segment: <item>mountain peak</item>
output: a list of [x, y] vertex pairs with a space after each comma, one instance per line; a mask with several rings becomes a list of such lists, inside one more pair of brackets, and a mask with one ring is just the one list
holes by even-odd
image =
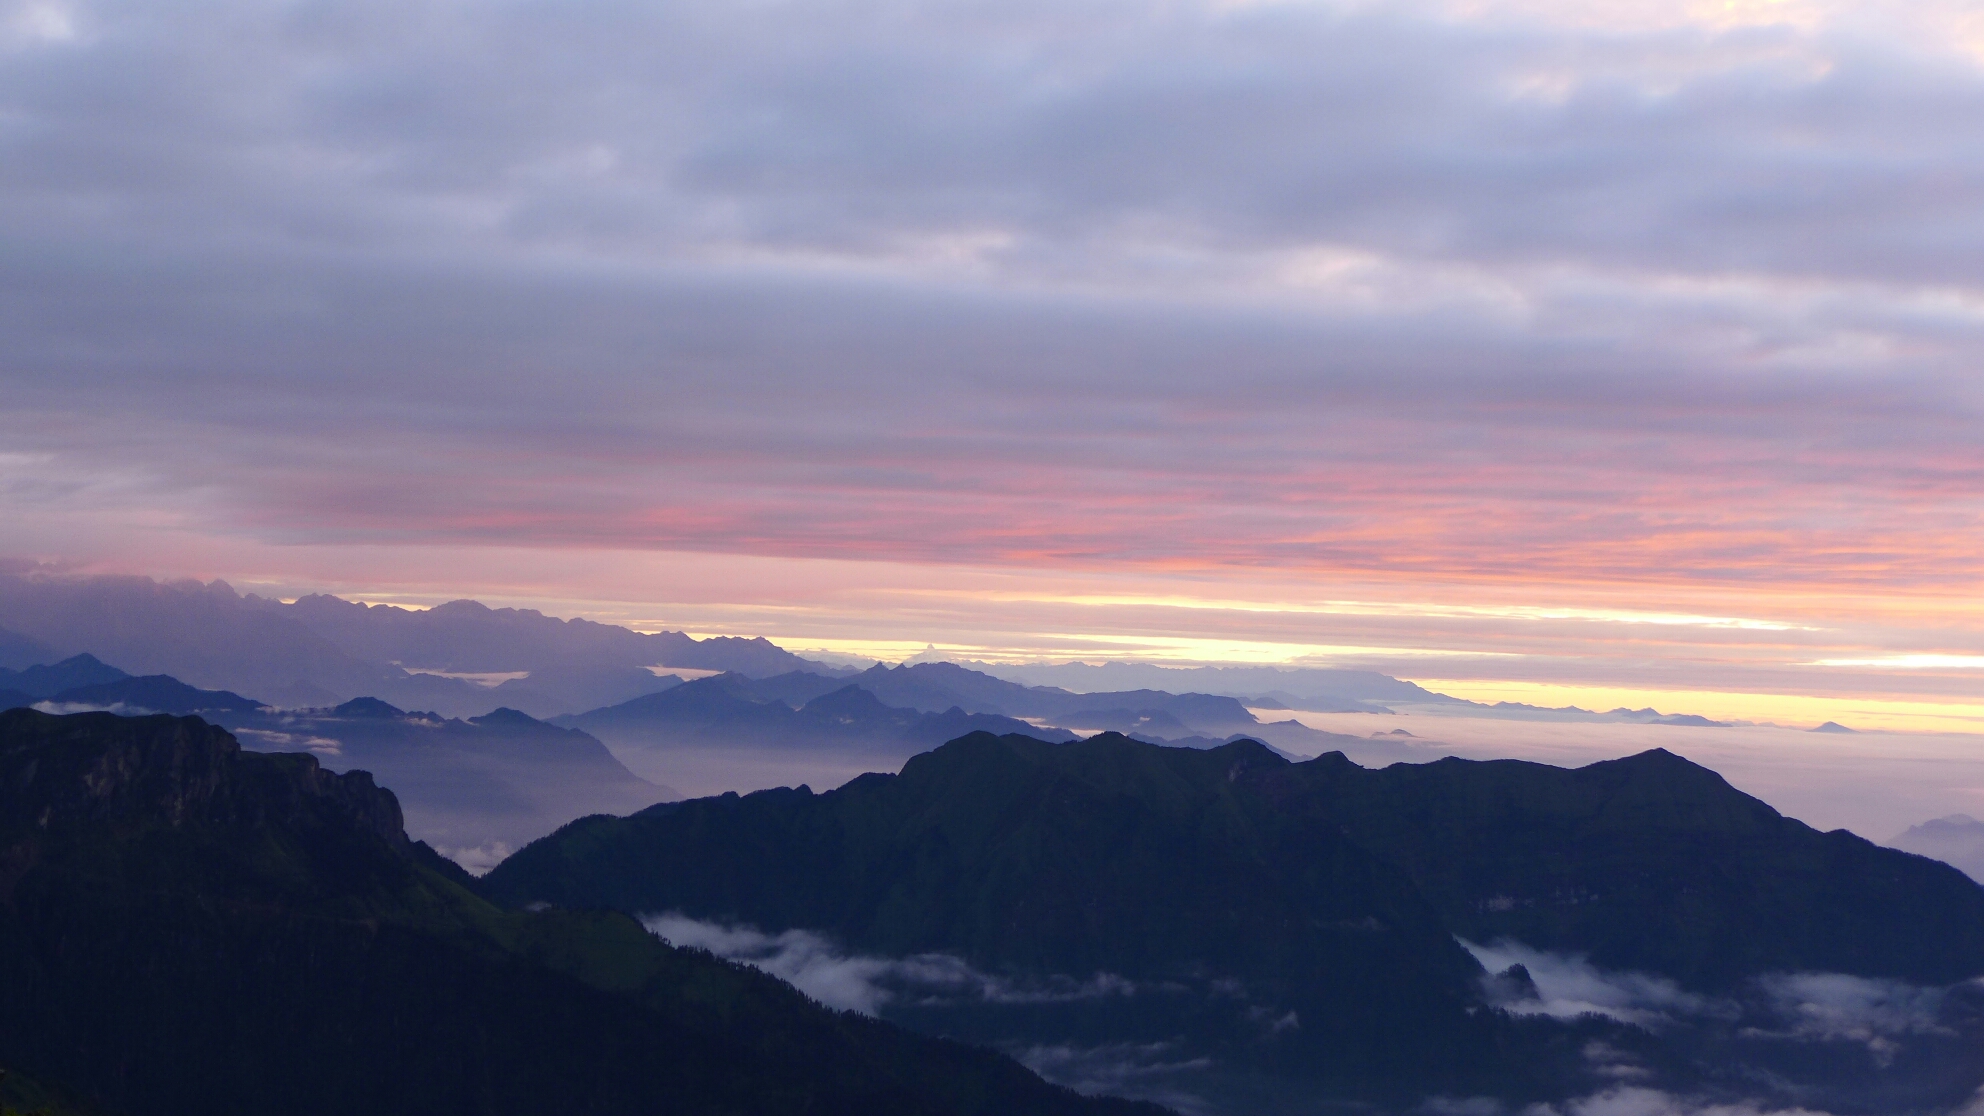
[[495, 727], [545, 727], [545, 723], [518, 710], [506, 707], [500, 707], [483, 716], [470, 718], [470, 723]]
[[856, 684], [852, 683], [807, 702], [802, 708], [802, 712], [817, 715], [871, 717], [887, 714], [891, 709], [870, 691]]
[[404, 711], [376, 697], [362, 696], [337, 705], [332, 711], [333, 715], [349, 718], [397, 718], [406, 716]]

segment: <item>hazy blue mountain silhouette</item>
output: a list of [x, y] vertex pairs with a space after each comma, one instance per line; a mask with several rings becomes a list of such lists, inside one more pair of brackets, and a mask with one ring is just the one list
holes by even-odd
[[670, 666], [764, 676], [800, 669], [832, 674], [832, 669], [791, 654], [761, 638], [716, 637], [699, 641], [679, 632], [641, 633], [619, 626], [578, 619], [557, 619], [532, 610], [488, 607], [473, 600], [459, 600], [424, 610], [348, 602], [329, 595], [304, 596], [291, 604], [261, 601], [259, 606], [295, 619], [358, 658], [402, 664], [410, 668], [469, 673], [553, 670], [605, 666], [636, 670], [652, 666]]
[[[737, 690], [759, 701], [780, 701], [796, 707], [850, 683], [874, 694], [884, 705], [933, 712], [961, 709], [967, 712], [1020, 719], [1034, 725], [1050, 725], [1078, 733], [1114, 731], [1150, 739], [1194, 742], [1221, 741], [1244, 735], [1310, 755], [1332, 746], [1386, 761], [1427, 758], [1414, 749], [1373, 743], [1365, 739], [1321, 732], [1293, 722], [1264, 724], [1234, 697], [1193, 693], [1177, 694], [1152, 690], [1088, 693], [1025, 686], [953, 663], [927, 662], [892, 667], [880, 664], [850, 678], [832, 678], [808, 672], [794, 672], [751, 681]], [[985, 725], [985, 731], [1028, 731], [1023, 729], [1002, 730]]]
[[[317, 706], [363, 695], [379, 696], [405, 708], [427, 708], [457, 716], [478, 715], [504, 705], [545, 716], [593, 709], [673, 684], [644, 669], [655, 664], [766, 675], [803, 668], [830, 675], [835, 669], [790, 654], [761, 639], [695, 639], [680, 633], [641, 634], [617, 626], [549, 618], [528, 610], [491, 609], [467, 600], [423, 611], [351, 603], [328, 597], [308, 597], [291, 604], [236, 592], [224, 582], [157, 582], [141, 577], [70, 577], [0, 573], [0, 627], [21, 638], [20, 653], [46, 648], [40, 659], [88, 652], [139, 674], [168, 674], [201, 688], [231, 690], [287, 707]], [[493, 687], [448, 674], [531, 674]]]
[[[103, 709], [131, 716], [149, 713], [198, 714], [235, 731], [249, 748], [266, 751], [309, 751], [333, 771], [366, 770], [399, 793], [412, 828], [424, 839], [466, 862], [485, 869], [509, 852], [575, 818], [594, 813], [624, 813], [681, 796], [672, 789], [645, 781], [626, 769], [598, 740], [580, 731], [548, 725], [516, 710], [502, 709], [464, 720], [426, 712], [410, 713], [369, 695], [328, 709], [278, 710], [232, 692], [201, 690], [168, 676], [145, 676], [70, 688], [47, 696], [0, 691], [0, 710], [49, 702], [57, 712]], [[73, 678], [123, 674], [86, 655], [23, 675], [44, 685]]]
[[227, 691], [205, 690], [193, 687], [167, 674], [125, 678], [63, 690], [48, 699], [59, 705], [95, 706], [107, 708], [123, 706], [137, 712], [216, 715], [258, 713], [264, 703]]
[[554, 723], [584, 729], [617, 748], [660, 750], [682, 747], [756, 748], [800, 750], [844, 750], [903, 758], [972, 731], [1038, 731], [1025, 722], [1002, 716], [966, 712], [954, 706], [939, 713], [889, 706], [863, 686], [846, 680], [795, 708], [784, 701], [760, 697], [759, 684], [734, 674], [700, 679], [612, 707], [555, 719]]
[[50, 698], [63, 691], [117, 681], [132, 677], [124, 671], [101, 662], [92, 655], [80, 654], [56, 663], [33, 665], [21, 670], [0, 670], [0, 687], [24, 693], [39, 699]]
[[1097, 664], [1085, 663], [990, 664], [966, 661], [960, 665], [1025, 685], [1088, 693], [1158, 690], [1175, 693], [1196, 692], [1247, 699], [1249, 704], [1321, 711], [1385, 712], [1391, 704], [1470, 704], [1377, 672], [1345, 669], [1228, 666], [1224, 667], [1182, 667], [1114, 661]]
[[583, 732], [544, 723], [516, 710], [502, 709], [469, 719], [445, 718], [430, 712], [406, 712], [378, 699], [365, 696], [329, 709], [284, 711], [256, 710], [208, 715], [237, 734], [245, 746], [261, 751], [308, 751], [330, 770], [365, 770], [399, 797], [410, 830], [448, 855], [484, 869], [511, 851], [575, 818], [596, 813], [625, 813], [680, 796], [670, 788], [640, 779], [621, 764], [600, 741]]

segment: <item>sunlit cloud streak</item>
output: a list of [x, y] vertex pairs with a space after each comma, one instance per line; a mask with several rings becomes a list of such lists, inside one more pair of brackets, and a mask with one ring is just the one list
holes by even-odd
[[[1782, 690], [1819, 662], [1834, 688], [1901, 671], [1931, 692], [1956, 686], [1984, 641], [1971, 601], [1984, 581], [1984, 451], [1976, 361], [1984, 354], [1982, 26], [1962, 3], [1742, 3], [670, 4], [199, 3], [173, 12], [126, 2], [0, 3], [0, 496], [13, 552], [124, 568], [388, 588], [419, 551], [699, 554], [870, 565], [871, 604], [909, 567], [1041, 571], [1078, 582], [999, 601], [890, 599], [894, 634], [1021, 651], [1075, 636], [1353, 652], [1376, 665], [1441, 651], [1564, 672], [1600, 639], [1653, 686], [1729, 671]], [[666, 604], [657, 621], [823, 639], [856, 605], [772, 614], [755, 589], [696, 612], [675, 598], [593, 587], [614, 608]], [[495, 575], [478, 584], [527, 598], [574, 590]]]

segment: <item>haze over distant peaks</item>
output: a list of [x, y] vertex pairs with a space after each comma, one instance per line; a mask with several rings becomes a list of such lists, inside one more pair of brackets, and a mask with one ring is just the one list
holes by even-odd
[[[648, 669], [656, 666], [768, 675], [801, 668], [833, 675], [837, 670], [793, 655], [760, 638], [720, 637], [698, 640], [678, 632], [646, 634], [613, 625], [551, 618], [530, 610], [492, 609], [473, 601], [458, 601], [423, 611], [355, 603], [320, 595], [288, 603], [237, 593], [226, 582], [158, 582], [142, 577], [63, 577], [36, 573], [0, 573], [0, 624], [23, 652], [44, 647], [50, 657], [87, 652], [136, 674], [168, 674], [197, 687], [247, 694], [282, 707], [319, 707], [370, 694], [400, 705], [467, 717], [504, 705], [545, 717], [617, 703], [673, 683]], [[491, 688], [455, 675], [523, 674]]]
[[1966, 814], [1954, 814], [1919, 824], [1896, 836], [1887, 843], [1891, 846], [1949, 863], [1984, 884], [1984, 822]]

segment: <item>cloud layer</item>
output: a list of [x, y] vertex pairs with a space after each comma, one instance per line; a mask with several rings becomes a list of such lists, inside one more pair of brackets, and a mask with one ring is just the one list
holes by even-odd
[[[1830, 1111], [1944, 1111], [1979, 1080], [1974, 1061], [1984, 989], [1976, 980], [1941, 989], [1832, 973], [1774, 974], [1723, 995], [1694, 994], [1657, 975], [1600, 969], [1584, 957], [1499, 942], [1465, 945], [1483, 965], [1488, 1000], [1506, 1011], [1566, 1019], [1598, 1014], [1662, 1036], [1669, 1049], [1652, 1059], [1593, 1040], [1581, 1052], [1597, 1079], [1614, 1085], [1558, 1105], [1509, 1106], [1484, 1098], [1431, 1098], [1416, 1110], [1428, 1116], [1821, 1116]], [[1157, 1099], [1191, 1115], [1243, 1110], [1269, 1095], [1299, 1106], [1300, 1086], [1267, 1075], [1235, 1089], [1235, 1055], [1181, 1034], [1168, 1040], [1133, 1033], [1165, 1013], [1155, 1002], [1225, 1003], [1268, 1032], [1300, 1025], [1291, 1013], [1278, 1023], [1232, 982], [1215, 979], [1194, 987], [1166, 982], [1142, 986], [1104, 973], [1090, 978], [994, 976], [945, 953], [890, 958], [852, 954], [818, 933], [796, 928], [776, 933], [671, 913], [643, 919], [649, 931], [679, 946], [699, 948], [770, 972], [827, 1006], [881, 1016], [1004, 1047], [1037, 1072], [1082, 1091]], [[1061, 1017], [1035, 1010], [1013, 1014], [987, 1028], [985, 1018], [970, 1022], [973, 1004], [1072, 1008]], [[1701, 1093], [1674, 1092], [1666, 1079], [1674, 1057], [1692, 1065]], [[1493, 976], [1518, 963], [1528, 971], [1534, 996]], [[1117, 1015], [1075, 1015], [1090, 1006], [1136, 1004]], [[1057, 1037], [1057, 1028], [1080, 1034], [1080, 1042]]]
[[679, 947], [704, 949], [728, 959], [740, 961], [779, 977], [828, 1007], [874, 1015], [889, 1001], [977, 1001], [1002, 1004], [1052, 1003], [1135, 994], [1135, 983], [1105, 972], [1081, 981], [1056, 976], [1023, 983], [979, 971], [957, 956], [939, 953], [920, 954], [902, 959], [849, 954], [819, 933], [797, 929], [772, 934], [750, 927], [694, 919], [672, 912], [643, 918], [643, 925], [653, 934]]
[[[1984, 108], [1975, 12], [1956, 4], [951, 3], [248, 3], [206, 0], [173, 12], [116, 0], [15, 0], [0, 6], [1, 499], [25, 553], [134, 567], [175, 545], [344, 548], [352, 580], [386, 575], [412, 548], [557, 546], [1209, 578], [1209, 593], [1257, 578], [1507, 593], [1535, 605], [1612, 592], [1670, 608], [1701, 592], [1751, 593], [1794, 621], [1843, 596], [1932, 602], [1979, 585], [1980, 396], [1984, 150], [1969, 125]], [[1984, 652], [1968, 618], [1904, 630], [1883, 652]]]

